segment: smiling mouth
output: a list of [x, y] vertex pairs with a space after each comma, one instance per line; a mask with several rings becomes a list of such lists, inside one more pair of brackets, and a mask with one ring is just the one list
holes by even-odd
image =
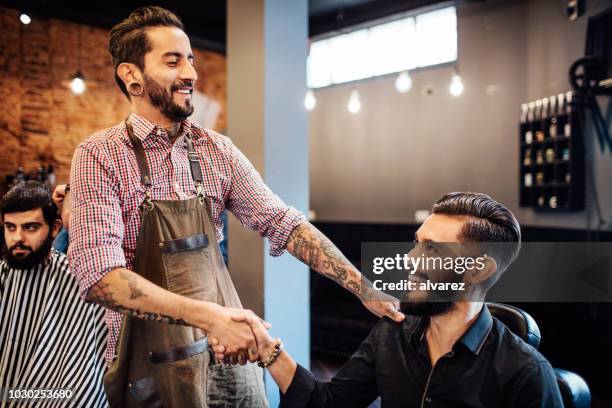
[[191, 95], [193, 91], [193, 89], [191, 88], [180, 88], [175, 91], [175, 92], [183, 95]]

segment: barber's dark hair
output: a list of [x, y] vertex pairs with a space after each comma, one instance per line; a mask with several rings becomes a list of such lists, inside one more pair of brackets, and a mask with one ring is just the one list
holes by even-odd
[[43, 184], [37, 181], [26, 181], [18, 184], [11, 188], [2, 199], [0, 203], [0, 215], [4, 223], [4, 215], [9, 213], [22, 212], [33, 210], [41, 208], [45, 221], [51, 228], [55, 220], [59, 218], [58, 209], [52, 199], [51, 191]]
[[[458, 237], [461, 241], [485, 243], [484, 250], [493, 255], [498, 265], [498, 273], [503, 272], [514, 260], [518, 255], [520, 249], [521, 235], [520, 226], [512, 212], [486, 194], [467, 192], [453, 192], [445, 195], [433, 205], [432, 210], [433, 214], [441, 214], [463, 216], [468, 217]], [[490, 245], [488, 249], [486, 243], [507, 243], [503, 245]]]
[[111, 55], [114, 71], [115, 80], [123, 94], [130, 98], [125, 85], [117, 73], [118, 66], [122, 63], [133, 63], [144, 71], [144, 56], [153, 49], [147, 34], [146, 30], [150, 28], [161, 26], [176, 27], [184, 31], [184, 27], [180, 18], [170, 11], [157, 6], [144, 6], [136, 9], [125, 19], [116, 25], [111, 29], [108, 48]]

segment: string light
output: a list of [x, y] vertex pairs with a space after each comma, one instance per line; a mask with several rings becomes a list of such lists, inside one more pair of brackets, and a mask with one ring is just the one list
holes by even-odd
[[19, 18], [21, 23], [25, 25], [27, 25], [31, 23], [31, 19], [29, 15], [25, 13], [22, 13]]

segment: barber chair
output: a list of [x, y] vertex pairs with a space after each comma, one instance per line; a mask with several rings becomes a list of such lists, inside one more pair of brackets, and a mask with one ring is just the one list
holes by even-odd
[[[539, 329], [534, 319], [526, 312], [516, 307], [500, 303], [493, 303], [487, 302], [490, 313], [505, 325], [514, 333], [534, 348], [538, 349], [541, 338]], [[562, 369], [554, 368], [557, 379], [558, 385], [560, 389], [565, 408], [590, 408], [591, 404], [591, 397], [589, 388], [585, 381], [577, 374]]]

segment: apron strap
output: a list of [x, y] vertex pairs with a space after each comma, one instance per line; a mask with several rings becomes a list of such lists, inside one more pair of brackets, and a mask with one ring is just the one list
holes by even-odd
[[153, 206], [151, 199], [151, 195], [152, 181], [150, 176], [150, 172], [143, 146], [141, 140], [135, 136], [130, 118], [126, 119], [126, 127], [129, 138], [133, 146], [137, 163], [141, 176], [141, 181], [145, 188], [145, 208], [151, 210]]
[[134, 149], [137, 162], [141, 176], [141, 180], [145, 188], [149, 189], [152, 187], [152, 183], [150, 173], [143, 146], [141, 141], [135, 135], [133, 130], [133, 126], [129, 118], [126, 121], [127, 132]]
[[188, 153], [188, 157], [192, 178], [196, 187], [196, 190], [199, 197], [203, 198], [204, 194], [203, 189], [203, 177], [198, 155], [193, 145], [190, 133], [188, 131], [186, 134], [186, 141]]
[[203, 183], [203, 178], [199, 160], [198, 155], [193, 146], [192, 139], [191, 141], [191, 136], [188, 132], [186, 135], [186, 140], [188, 152], [188, 158], [190, 166], [192, 177], [194, 182]]
[[[133, 130], [133, 126], [129, 117], [126, 121], [126, 127], [129, 138], [134, 148], [136, 158], [141, 176], [141, 180], [145, 188], [145, 192], [147, 199], [147, 205], [150, 206], [151, 200], [151, 192], [152, 184], [149, 167], [146, 158], [143, 146], [141, 140], [136, 137]], [[202, 169], [201, 168], [197, 152], [196, 152], [192, 142], [191, 136], [187, 131], [186, 136], [186, 141], [188, 153], [188, 159], [192, 176], [196, 189], [197, 195], [202, 199], [204, 198], [203, 181]]]

